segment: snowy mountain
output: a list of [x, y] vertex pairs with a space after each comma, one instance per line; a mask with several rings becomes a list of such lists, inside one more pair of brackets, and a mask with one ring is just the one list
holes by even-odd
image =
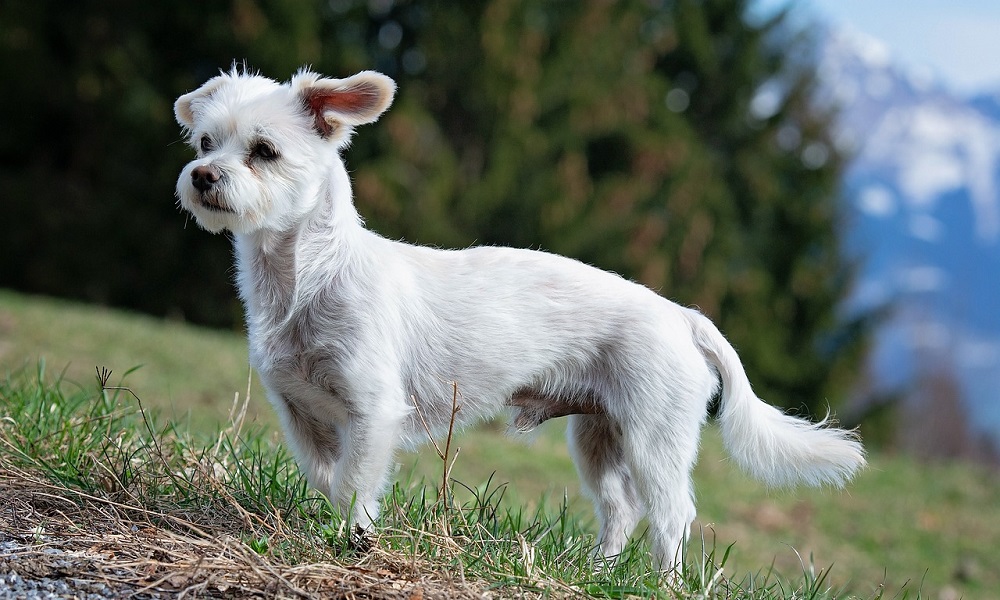
[[871, 370], [884, 388], [915, 388], [925, 367], [947, 368], [961, 383], [970, 424], [1000, 439], [1000, 93], [964, 98], [956, 96], [925, 73], [900, 67], [882, 43], [855, 32], [830, 32], [818, 58], [825, 101], [840, 107], [837, 142], [854, 157], [845, 181], [849, 206], [848, 250], [865, 259], [860, 285], [852, 302], [863, 309], [893, 301], [897, 311], [879, 334]]

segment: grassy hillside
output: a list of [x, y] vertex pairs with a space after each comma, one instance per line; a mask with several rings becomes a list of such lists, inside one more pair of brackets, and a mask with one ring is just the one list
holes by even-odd
[[[871, 468], [845, 491], [817, 490], [770, 492], [742, 475], [726, 460], [714, 428], [708, 428], [696, 476], [699, 516], [694, 535], [714, 539], [720, 551], [733, 544], [726, 571], [738, 579], [747, 573], [766, 572], [770, 567], [794, 578], [812, 563], [817, 570], [833, 567], [825, 583], [869, 599], [884, 585], [885, 597], [930, 597], [1000, 598], [1000, 571], [995, 550], [1000, 547], [1000, 480], [995, 472], [964, 464], [919, 464], [903, 457], [873, 455]], [[116, 377], [141, 364], [124, 382], [142, 398], [143, 406], [189, 421], [195, 429], [211, 432], [226, 416], [237, 392], [243, 398], [247, 388], [246, 347], [240, 334], [213, 331], [107, 310], [0, 291], [0, 372], [33, 371], [41, 358], [50, 374], [65, 371], [65, 380], [96, 388], [93, 372], [96, 366], [112, 369]], [[570, 510], [589, 522], [589, 505], [580, 495], [572, 465], [562, 439], [562, 423], [551, 422], [530, 440], [513, 441], [503, 436], [504, 424], [490, 424], [458, 436], [459, 456], [452, 476], [472, 488], [481, 487], [492, 474], [494, 484], [506, 482], [506, 506], [555, 507], [568, 493]], [[435, 482], [440, 473], [440, 462], [430, 450], [400, 457], [399, 480], [412, 482], [426, 476]], [[257, 385], [251, 387], [251, 420], [274, 431], [274, 418]]]
[[[126, 383], [143, 391], [143, 400], [183, 420], [189, 414], [198, 426], [209, 426], [225, 417], [236, 393], [246, 394], [249, 370], [245, 343], [238, 334], [194, 327], [141, 315], [40, 297], [20, 295], [0, 289], [0, 370], [34, 369], [43, 359], [50, 374], [64, 373], [66, 380], [89, 386], [95, 381], [95, 367], [113, 369], [112, 382], [131, 370]], [[254, 415], [271, 418], [262, 392], [255, 386], [252, 393]]]

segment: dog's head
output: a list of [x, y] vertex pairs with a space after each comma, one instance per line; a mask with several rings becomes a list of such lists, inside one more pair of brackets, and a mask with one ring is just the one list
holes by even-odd
[[394, 81], [378, 72], [365, 71], [344, 79], [325, 78], [304, 69], [283, 85], [262, 76], [234, 70], [206, 81], [202, 87], [177, 99], [174, 107], [176, 118], [198, 156], [182, 170], [175, 188], [182, 207], [193, 215], [203, 228], [215, 232], [225, 229], [241, 234], [266, 229], [282, 230], [293, 225], [313, 208], [330, 173], [331, 161], [340, 161], [338, 151], [348, 144], [355, 126], [375, 121], [390, 106], [395, 90]]

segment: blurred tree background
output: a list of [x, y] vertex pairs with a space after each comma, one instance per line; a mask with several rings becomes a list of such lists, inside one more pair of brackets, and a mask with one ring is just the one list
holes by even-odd
[[783, 15], [756, 19], [747, 0], [643, 0], [411, 2], [399, 0], [209, 0], [201, 3], [42, 0], [2, 3], [0, 76], [7, 92], [0, 95], [0, 186], [6, 216], [0, 241], [0, 286], [124, 307], [220, 327], [240, 327], [228, 239], [202, 232], [176, 208], [173, 182], [190, 156], [171, 113], [173, 99], [238, 61], [280, 80], [304, 64], [333, 77], [373, 67], [397, 79], [400, 91], [392, 109], [377, 125], [361, 129], [346, 157], [360, 211], [371, 227], [389, 237], [442, 246], [498, 244], [540, 248], [569, 255], [644, 283], [683, 305], [696, 305], [711, 316], [739, 349], [758, 394], [774, 403], [821, 413], [842, 401], [860, 369], [872, 324], [869, 316], [847, 320], [839, 309], [851, 286], [851, 267], [839, 251], [839, 183], [843, 162], [830, 138], [830, 116], [814, 106], [810, 37], [788, 25]]

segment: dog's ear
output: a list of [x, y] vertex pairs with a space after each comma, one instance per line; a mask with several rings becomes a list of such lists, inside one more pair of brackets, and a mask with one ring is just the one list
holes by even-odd
[[216, 90], [226, 81], [226, 75], [219, 75], [209, 80], [199, 88], [189, 93], [182, 95], [175, 101], [174, 108], [175, 117], [178, 123], [188, 130], [192, 130], [194, 126], [195, 116], [194, 105], [200, 101], [209, 99]]
[[351, 129], [355, 126], [374, 122], [390, 106], [397, 87], [392, 79], [378, 72], [365, 71], [344, 79], [328, 79], [303, 69], [292, 78], [291, 87], [300, 97], [303, 104], [314, 120], [314, 128], [323, 138], [344, 141], [349, 137]]

